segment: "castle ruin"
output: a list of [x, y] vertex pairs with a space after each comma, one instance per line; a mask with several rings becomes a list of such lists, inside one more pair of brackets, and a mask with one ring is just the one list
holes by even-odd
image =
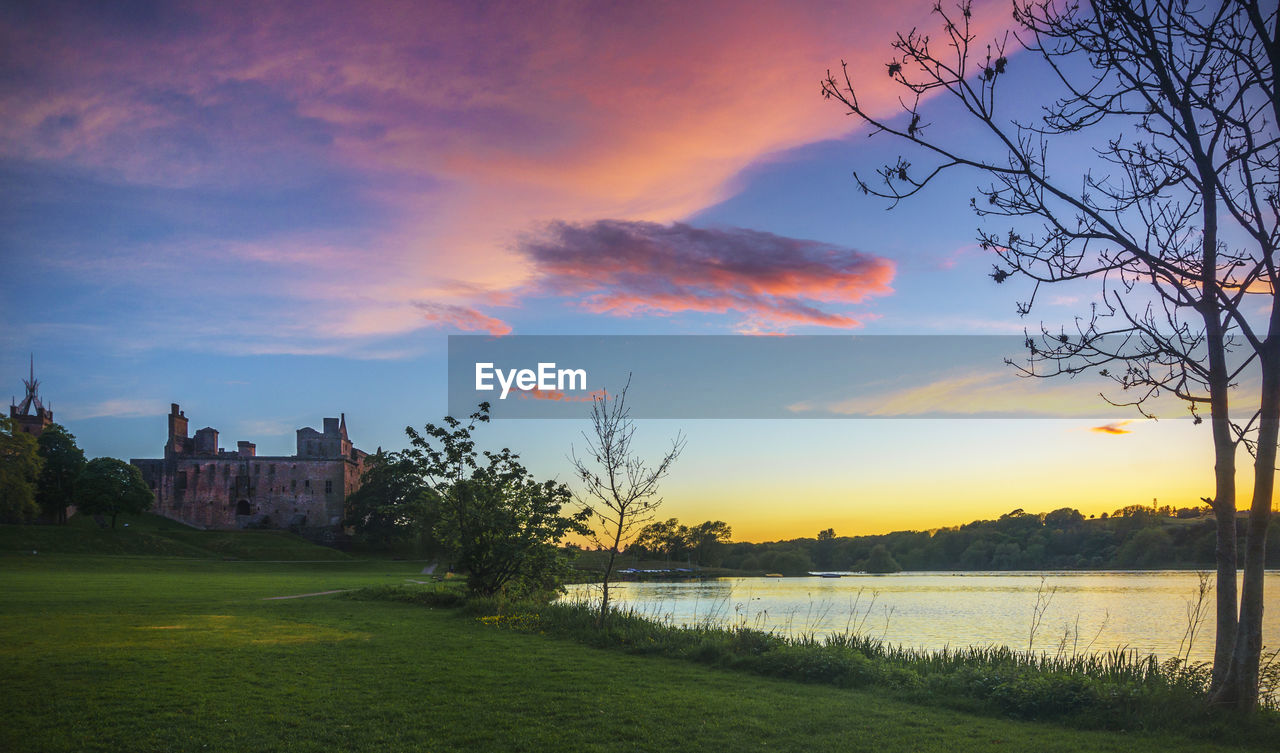
[[168, 434], [162, 459], [131, 459], [156, 496], [152, 512], [196, 526], [217, 529], [250, 528], [339, 529], [343, 515], [345, 498], [359, 487], [367, 453], [355, 448], [348, 438], [345, 417], [323, 419], [323, 432], [307, 427], [297, 430], [297, 454], [292, 456], [258, 456], [253, 442], [239, 441], [234, 452], [219, 448], [219, 431], [209, 426], [188, 434], [188, 418], [175, 402], [168, 416]]

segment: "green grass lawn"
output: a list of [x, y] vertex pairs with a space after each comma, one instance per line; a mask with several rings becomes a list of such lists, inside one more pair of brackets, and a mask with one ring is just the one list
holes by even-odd
[[355, 561], [295, 564], [186, 559], [27, 555], [0, 555], [0, 751], [381, 751], [670, 750], [1027, 751], [1195, 751], [1240, 750], [1160, 736], [1081, 731], [1049, 725], [984, 718], [878, 698], [875, 694], [757, 677], [670, 660], [591, 649], [569, 641], [493, 628], [453, 611], [332, 596], [267, 601], [263, 598], [420, 579], [421, 563]]

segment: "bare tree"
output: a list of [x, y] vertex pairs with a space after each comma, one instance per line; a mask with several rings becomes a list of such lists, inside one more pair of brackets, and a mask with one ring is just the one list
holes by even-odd
[[617, 396], [605, 394], [593, 400], [590, 433], [584, 432], [585, 449], [583, 457], [571, 450], [570, 460], [583, 487], [579, 495], [580, 502], [591, 511], [595, 524], [591, 528], [591, 539], [598, 547], [606, 550], [608, 554], [601, 587], [602, 593], [598, 623], [603, 626], [609, 614], [609, 585], [617, 557], [644, 524], [650, 521], [663, 500], [659, 495], [659, 483], [669, 472], [685, 446], [685, 439], [680, 433], [673, 439], [669, 450], [654, 464], [647, 463], [633, 446], [635, 428], [626, 400], [630, 384], [629, 380]]
[[[880, 134], [890, 134], [926, 156], [930, 164], [922, 168], [901, 157], [877, 170], [877, 179], [855, 178], [864, 192], [898, 203], [957, 167], [977, 170], [988, 182], [970, 202], [978, 216], [989, 220], [977, 240], [1000, 258], [991, 275], [998, 284], [1015, 275], [1030, 280], [1030, 295], [1016, 306], [1021, 316], [1030, 314], [1041, 286], [1087, 279], [1100, 285], [1099, 301], [1069, 323], [1028, 332], [1024, 373], [1036, 376], [1074, 375], [1089, 370], [1115, 380], [1125, 395], [1112, 401], [1148, 414], [1149, 400], [1170, 394], [1186, 402], [1197, 423], [1208, 408], [1215, 461], [1214, 509], [1217, 522], [1217, 601], [1213, 696], [1217, 702], [1251, 709], [1257, 705], [1266, 531], [1271, 511], [1280, 409], [1280, 308], [1277, 304], [1276, 246], [1280, 236], [1280, 102], [1273, 73], [1280, 58], [1275, 5], [1264, 9], [1257, 0], [1226, 0], [1201, 6], [1188, 0], [1096, 0], [1091, 3], [1013, 0], [1014, 30], [984, 46], [976, 42], [968, 1], [951, 11], [935, 5], [943, 26], [940, 45], [918, 31], [897, 35], [887, 73], [903, 90], [903, 113], [886, 119], [863, 105], [847, 65], [839, 77], [828, 72], [822, 91]], [[1041, 89], [1057, 88], [1056, 97], [1033, 119], [998, 96], [1013, 65], [1042, 66]], [[1236, 591], [1236, 452], [1243, 445], [1254, 457], [1254, 489], [1245, 539], [1243, 587]], [[977, 126], [978, 138], [957, 138], [953, 129], [938, 134], [924, 121], [920, 103], [933, 94], [949, 95]], [[1092, 133], [1094, 160], [1078, 167], [1051, 160], [1051, 146]], [[1007, 218], [1007, 229], [990, 226], [990, 218]]]

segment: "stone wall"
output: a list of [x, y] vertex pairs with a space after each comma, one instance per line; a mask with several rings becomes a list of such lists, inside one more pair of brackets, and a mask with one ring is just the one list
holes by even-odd
[[332, 528], [340, 525], [346, 497], [359, 488], [366, 454], [354, 448], [346, 436], [345, 419], [326, 419], [324, 434], [308, 428], [299, 430], [299, 435], [325, 442], [313, 451], [326, 456], [255, 456], [253, 443], [241, 441], [235, 453], [216, 449], [217, 431], [208, 427], [197, 432], [195, 441], [187, 438], [187, 419], [175, 403], [169, 416], [169, 434], [163, 459], [133, 459], [156, 497], [152, 512], [202, 527], [226, 529], [252, 527], [285, 528]]
[[147, 461], [134, 461], [157, 496], [154, 512], [176, 519], [210, 528], [261, 526], [273, 528], [331, 526], [340, 523], [345, 496], [358, 488], [361, 469], [359, 463], [343, 459], [318, 460], [289, 457], [258, 457], [250, 459], [194, 457]]

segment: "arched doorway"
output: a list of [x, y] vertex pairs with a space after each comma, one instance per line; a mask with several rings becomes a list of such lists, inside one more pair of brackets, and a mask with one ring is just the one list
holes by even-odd
[[238, 501], [236, 508], [236, 514], [246, 516], [251, 514], [251, 510], [249, 502], [243, 499]]

